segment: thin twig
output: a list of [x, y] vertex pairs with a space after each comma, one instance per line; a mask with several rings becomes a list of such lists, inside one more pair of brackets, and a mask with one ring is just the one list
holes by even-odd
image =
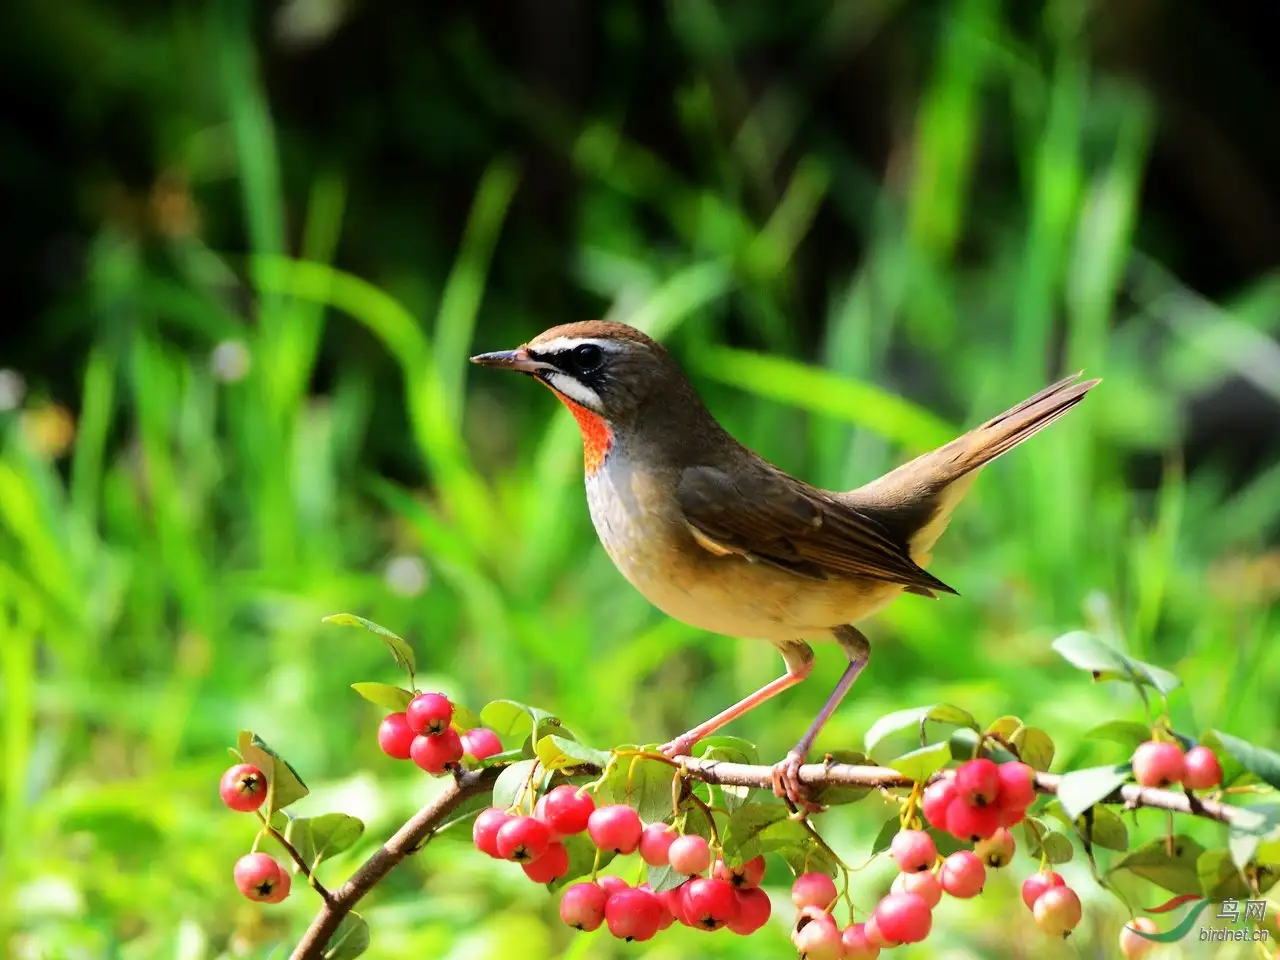
[[[501, 768], [494, 767], [458, 775], [453, 783], [403, 825], [397, 833], [380, 848], [327, 901], [291, 955], [291, 960], [318, 960], [337, 927], [361, 899], [409, 854], [418, 850], [461, 803], [492, 788]], [[1125, 806], [1126, 810], [1144, 807], [1192, 815], [1231, 825], [1235, 823], [1239, 808], [1206, 798], [1189, 798], [1185, 793], [1125, 784], [1100, 802]], [[801, 782], [815, 788], [834, 785], [887, 790], [913, 787], [915, 782], [890, 768], [839, 763], [805, 764], [798, 773]], [[682, 767], [688, 778], [710, 784], [772, 790], [772, 767], [677, 756], [672, 762]], [[1040, 772], [1036, 776], [1036, 790], [1043, 794], [1056, 794], [1062, 777]], [[583, 766], [561, 772], [565, 775], [593, 775], [600, 772], [596, 767]], [[948, 774], [936, 774], [932, 780]]]
[[307, 879], [311, 887], [315, 889], [328, 906], [333, 904], [334, 898], [330, 891], [314, 876], [313, 869], [314, 865], [309, 865], [296, 848], [259, 810], [257, 814], [267, 831], [285, 850], [299, 867], [300, 871]]

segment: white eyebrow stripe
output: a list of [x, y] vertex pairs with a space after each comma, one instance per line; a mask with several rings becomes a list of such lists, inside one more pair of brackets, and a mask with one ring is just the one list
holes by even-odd
[[616, 342], [612, 341], [593, 338], [557, 337], [543, 343], [531, 344], [528, 349], [535, 354], [556, 354], [571, 351], [574, 347], [586, 344], [597, 346], [603, 351], [612, 353], [617, 352], [622, 348]]
[[601, 400], [596, 392], [573, 377], [553, 371], [546, 371], [542, 375], [552, 387], [580, 405], [598, 413], [601, 408]]

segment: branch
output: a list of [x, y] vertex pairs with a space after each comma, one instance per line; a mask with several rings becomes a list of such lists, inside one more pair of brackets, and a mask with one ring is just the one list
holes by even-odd
[[[442, 793], [416, 813], [327, 901], [292, 953], [290, 960], [318, 960], [339, 924], [355, 905], [408, 855], [419, 850], [463, 801], [491, 789], [501, 769], [496, 767], [458, 775]], [[1133, 809], [1144, 807], [1192, 815], [1231, 825], [1235, 823], [1240, 808], [1170, 790], [1124, 785], [1099, 802]], [[914, 781], [889, 768], [832, 763], [802, 765], [799, 774], [801, 782], [816, 787], [835, 785], [872, 788], [910, 788]], [[772, 767], [677, 757], [672, 764], [683, 767], [690, 779], [710, 784], [772, 789]], [[1039, 793], [1056, 795], [1061, 776], [1038, 772], [1035, 786]], [[598, 774], [599, 769], [585, 766], [562, 772], [576, 776]]]
[[285, 850], [298, 866], [302, 874], [317, 892], [327, 905], [331, 905], [333, 901], [333, 895], [316, 878], [312, 869], [314, 865], [308, 864], [297, 849], [278, 829], [273, 826], [263, 813], [259, 810], [257, 814], [265, 829]]

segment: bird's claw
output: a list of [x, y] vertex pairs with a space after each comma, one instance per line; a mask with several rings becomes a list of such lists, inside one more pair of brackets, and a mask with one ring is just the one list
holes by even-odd
[[679, 737], [659, 747], [659, 752], [665, 756], [671, 758], [679, 756], [688, 756], [693, 747], [696, 745], [696, 741], [691, 741], [683, 737]]
[[793, 748], [783, 759], [774, 766], [772, 772], [773, 790], [776, 795], [792, 804], [802, 813], [818, 812], [822, 809], [821, 805], [815, 803], [809, 798], [807, 789], [800, 780], [799, 771], [805, 760], [805, 755]]

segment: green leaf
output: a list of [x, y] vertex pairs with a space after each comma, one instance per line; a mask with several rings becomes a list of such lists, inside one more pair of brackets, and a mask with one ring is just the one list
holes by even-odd
[[359, 818], [341, 813], [330, 813], [311, 818], [310, 831], [314, 852], [309, 862], [317, 863], [338, 855], [353, 846], [363, 834], [365, 825]]
[[889, 849], [893, 839], [901, 828], [901, 818], [895, 814], [883, 823], [874, 840], [871, 850], [871, 855], [873, 856]]
[[[870, 794], [871, 789], [864, 787], [854, 787], [833, 784], [821, 788], [814, 792], [813, 801], [826, 806], [837, 806], [858, 802]], [[832, 762], [858, 766], [869, 763], [867, 756], [859, 751], [847, 751], [839, 750], [829, 752]]]
[[1203, 891], [1197, 868], [1197, 861], [1205, 849], [1197, 842], [1184, 834], [1173, 837], [1171, 852], [1164, 837], [1154, 839], [1132, 851], [1111, 869], [1111, 873], [1121, 870], [1126, 870], [1153, 883], [1175, 894], [1199, 894]]
[[980, 730], [976, 721], [966, 710], [947, 704], [932, 705], [896, 711], [882, 717], [874, 723], [865, 736], [865, 747], [868, 754], [872, 753], [881, 742], [892, 736], [907, 731], [920, 729], [925, 722], [936, 722]]
[[512, 763], [501, 772], [495, 782], [492, 795], [492, 805], [501, 809], [506, 809], [515, 806], [518, 797], [521, 803], [521, 809], [528, 810], [532, 806], [530, 792], [526, 786], [538, 762], [535, 758]]
[[1058, 864], [1070, 861], [1074, 854], [1074, 850], [1067, 836], [1050, 829], [1039, 818], [1027, 817], [1022, 824], [1028, 854], [1034, 859], [1040, 858], [1043, 854], [1050, 864]]
[[709, 758], [708, 754], [713, 751], [735, 753], [746, 759], [732, 761], [750, 764], [759, 764], [759, 756], [757, 747], [749, 741], [741, 738], [730, 736], [718, 735], [705, 738], [696, 745], [693, 751], [693, 756], [701, 758]]
[[1073, 821], [1096, 803], [1111, 794], [1128, 779], [1130, 768], [1128, 764], [1092, 767], [1069, 772], [1063, 775], [1059, 783], [1057, 796], [1069, 820]]
[[833, 877], [837, 876], [838, 866], [834, 858], [810, 837], [806, 835], [804, 841], [780, 847], [776, 851], [784, 860], [796, 875], [808, 872], [821, 873]]
[[[704, 743], [699, 745], [698, 751], [702, 759], [731, 763], [750, 764], [758, 763], [758, 755], [753, 745], [746, 741], [730, 737], [711, 738], [718, 742], [710, 744]], [[721, 794], [726, 810], [731, 814], [741, 807], [746, 801], [751, 789], [745, 786], [719, 785], [717, 788]]]
[[998, 735], [1006, 739], [1010, 739], [1017, 730], [1024, 725], [1021, 719], [1015, 716], [1009, 715], [998, 718], [987, 727], [987, 733]]
[[416, 660], [412, 648], [404, 639], [383, 627], [367, 619], [349, 613], [341, 613], [324, 617], [321, 622], [340, 626], [359, 627], [379, 637], [389, 649], [396, 663], [412, 677], [416, 670]]
[[484, 726], [479, 716], [469, 708], [453, 702], [453, 714], [451, 722], [451, 727], [460, 734], [479, 727]]
[[[1228, 846], [1236, 866], [1242, 870], [1257, 855], [1260, 862], [1271, 860], [1280, 859], [1280, 837], [1261, 850], [1263, 839], [1273, 832], [1280, 822], [1280, 804], [1261, 804], [1253, 806], [1237, 808], [1233, 824], [1230, 830]], [[1275, 853], [1270, 852], [1273, 846]]]
[[412, 692], [393, 685], [375, 682], [359, 682], [351, 684], [351, 688], [367, 701], [395, 712], [403, 712], [414, 697]]
[[1216, 730], [1210, 730], [1202, 740], [1211, 749], [1220, 755], [1224, 751], [1247, 771], [1254, 774], [1273, 788], [1280, 789], [1280, 754]]
[[1057, 652], [1073, 665], [1092, 674], [1095, 680], [1108, 680], [1117, 679], [1152, 686], [1165, 696], [1181, 685], [1181, 681], [1173, 674], [1163, 669], [1131, 658], [1084, 631], [1076, 631], [1062, 636], [1055, 640], [1052, 645]]
[[[595, 860], [597, 849], [586, 833], [581, 833], [565, 837], [562, 841], [568, 854], [569, 868], [563, 877], [547, 885], [549, 891], [555, 892], [590, 874]], [[599, 863], [602, 869], [614, 859], [615, 855], [612, 851], [601, 850]]]
[[802, 825], [788, 819], [788, 811], [779, 803], [747, 803], [730, 817], [722, 833], [722, 844], [726, 855], [734, 857], [740, 862], [758, 855], [790, 846], [802, 845], [813, 840]]
[[887, 765], [915, 781], [923, 782], [945, 766], [952, 758], [950, 740], [920, 748], [889, 761]]
[[597, 804], [626, 804], [632, 806], [645, 823], [669, 821], [673, 817], [672, 792], [675, 771], [668, 765], [659, 761], [642, 757], [625, 757], [619, 757], [597, 792]]
[[532, 758], [524, 756], [524, 750], [520, 747], [514, 747], [486, 758], [479, 763], [480, 768], [499, 766], [505, 766], [511, 763]]
[[498, 733], [502, 739], [531, 736], [536, 728], [551, 723], [559, 724], [559, 720], [554, 715], [540, 709], [513, 701], [504, 699], [490, 702], [483, 707], [479, 715], [481, 723]]
[[656, 893], [661, 893], [675, 888], [688, 879], [687, 875], [678, 873], [669, 865], [658, 866], [648, 865], [646, 878], [652, 890]]
[[1083, 735], [1084, 739], [1106, 740], [1117, 743], [1127, 748], [1130, 752], [1140, 744], [1150, 739], [1151, 735], [1150, 729], [1144, 725], [1135, 721], [1113, 720], [1098, 725], [1092, 728]]
[[[952, 759], [964, 762], [974, 757], [979, 735], [976, 731], [966, 728], [953, 730], [949, 742]], [[998, 764], [1017, 760], [1018, 758], [998, 742], [987, 740], [984, 744], [980, 755], [989, 758]]]
[[538, 740], [535, 750], [536, 755], [546, 769], [551, 770], [587, 765], [603, 770], [610, 760], [610, 753], [591, 748], [557, 735], [547, 735]]
[[1011, 742], [1022, 761], [1038, 771], [1047, 771], [1051, 765], [1055, 752], [1053, 741], [1044, 730], [1034, 727], [1024, 727], [1015, 733]]
[[251, 731], [241, 730], [238, 737], [238, 748], [245, 761], [259, 767], [267, 776], [269, 785], [266, 807], [266, 815], [285, 808], [308, 794], [309, 790], [295, 770], [259, 737]]
[[1226, 849], [1214, 849], [1203, 852], [1197, 860], [1196, 867], [1201, 889], [1204, 895], [1211, 900], [1219, 901], [1227, 899], [1247, 899], [1252, 893], [1233, 861], [1230, 851]]
[[1127, 851], [1129, 844], [1128, 831], [1121, 817], [1114, 810], [1104, 806], [1094, 806], [1091, 816], [1092, 822], [1089, 826], [1087, 834], [1089, 840], [1094, 846], [1120, 852]]
[[[315, 847], [311, 834], [311, 818], [303, 817], [297, 818], [288, 818], [283, 833], [284, 837], [298, 852], [302, 858], [308, 865], [315, 861]], [[292, 873], [299, 874], [301, 869], [296, 862], [292, 862]]]
[[324, 960], [352, 960], [362, 954], [370, 944], [370, 933], [366, 922], [360, 914], [351, 912], [342, 920], [326, 947], [323, 956]]

